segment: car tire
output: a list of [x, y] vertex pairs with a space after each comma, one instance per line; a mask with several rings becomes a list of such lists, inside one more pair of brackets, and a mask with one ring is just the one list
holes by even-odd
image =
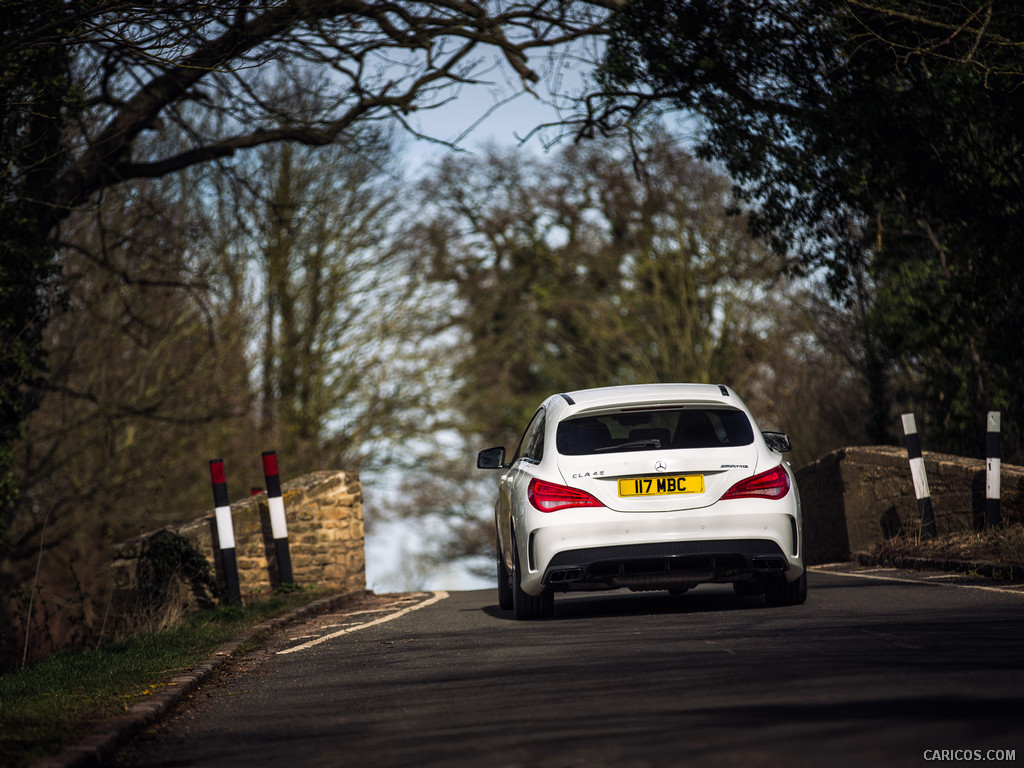
[[790, 606], [804, 604], [807, 597], [807, 575], [806, 569], [796, 581], [788, 582], [782, 574], [766, 582], [765, 593], [768, 604], [776, 606]]
[[513, 592], [510, 573], [505, 565], [503, 557], [499, 550], [497, 561], [497, 583], [499, 607], [503, 610], [513, 610]]
[[514, 566], [512, 584], [512, 598], [514, 614], [517, 620], [529, 620], [550, 618], [553, 614], [554, 602], [553, 592], [547, 588], [538, 596], [532, 596], [524, 592], [521, 588], [521, 567], [517, 544], [513, 535], [512, 540], [513, 558]]

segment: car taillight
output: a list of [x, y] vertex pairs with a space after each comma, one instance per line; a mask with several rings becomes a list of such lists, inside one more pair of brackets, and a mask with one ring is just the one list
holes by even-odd
[[534, 507], [543, 512], [549, 512], [572, 507], [585, 507], [604, 506], [597, 499], [585, 491], [540, 480], [532, 479], [528, 487], [528, 498]]
[[775, 468], [746, 479], [736, 484], [723, 495], [722, 500], [744, 498], [758, 498], [781, 499], [789, 492], [791, 485], [789, 476], [781, 465]]

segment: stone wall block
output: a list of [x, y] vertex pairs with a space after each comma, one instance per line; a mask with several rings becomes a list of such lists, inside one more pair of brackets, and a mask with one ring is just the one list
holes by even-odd
[[[297, 583], [342, 591], [365, 589], [365, 570], [361, 487], [356, 473], [337, 471], [320, 471], [286, 482], [282, 486], [293, 571]], [[231, 507], [240, 585], [243, 599], [267, 592], [277, 584], [276, 554], [269, 522], [269, 512], [265, 496], [261, 495], [234, 502]], [[139, 555], [150, 533], [116, 545], [112, 565], [115, 588], [121, 594], [117, 604], [130, 604], [131, 593], [135, 589]], [[223, 585], [221, 557], [216, 545], [214, 515], [210, 513], [169, 528], [194, 544], [207, 558]]]
[[[853, 553], [871, 550], [876, 544], [897, 536], [919, 536], [920, 518], [905, 449], [886, 446], [840, 448], [797, 472], [804, 519], [805, 556], [810, 564], [846, 559]], [[938, 534], [977, 529], [984, 520], [984, 460], [924, 452], [925, 465]], [[1024, 517], [1024, 467], [1002, 464], [1002, 520], [1019, 523]]]

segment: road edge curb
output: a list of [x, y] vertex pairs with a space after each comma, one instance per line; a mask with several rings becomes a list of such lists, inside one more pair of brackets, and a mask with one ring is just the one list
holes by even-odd
[[869, 567], [886, 566], [909, 570], [928, 570], [976, 574], [994, 581], [1024, 582], [1024, 564], [1011, 562], [981, 561], [969, 561], [901, 556], [879, 556], [865, 551], [854, 554], [854, 562], [860, 565]]

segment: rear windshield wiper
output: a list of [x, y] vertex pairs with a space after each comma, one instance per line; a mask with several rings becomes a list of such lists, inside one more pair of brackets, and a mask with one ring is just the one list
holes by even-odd
[[657, 438], [647, 438], [614, 445], [592, 449], [592, 453], [605, 452], [629, 449], [638, 448], [661, 448], [661, 440]]

